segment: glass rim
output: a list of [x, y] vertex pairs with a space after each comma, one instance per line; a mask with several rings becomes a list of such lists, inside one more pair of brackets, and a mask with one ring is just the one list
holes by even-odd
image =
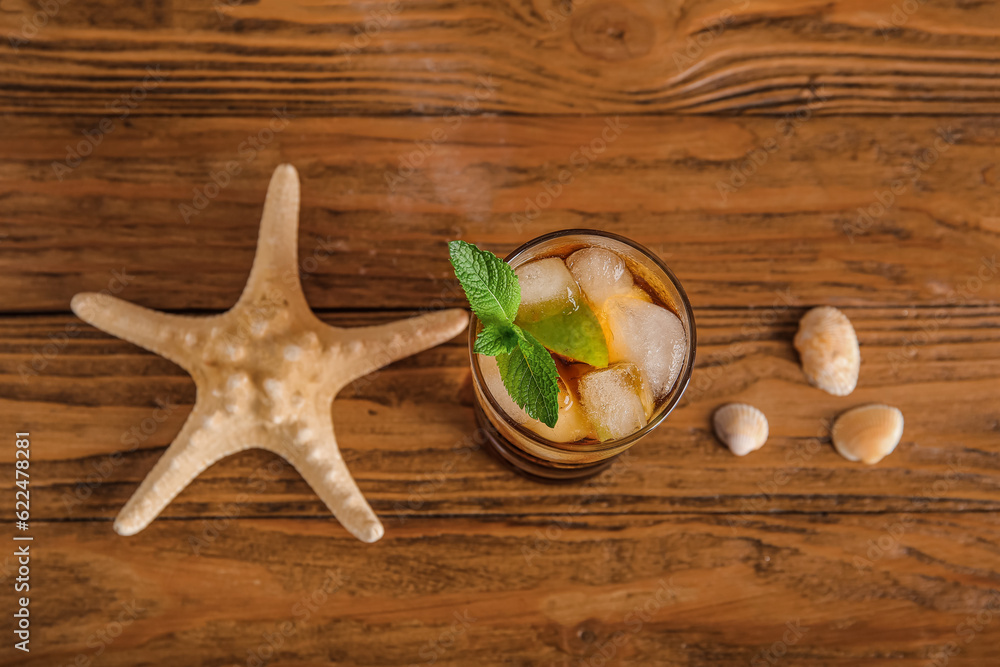
[[[551, 232], [527, 241], [506, 256], [503, 261], [509, 263], [534, 247], [548, 241], [568, 236], [598, 236], [629, 246], [645, 257], [666, 275], [681, 300], [679, 306], [683, 310], [689, 324], [686, 329], [689, 339], [689, 347], [685, 368], [676, 381], [672, 392], [673, 396], [645, 426], [631, 434], [622, 438], [602, 442], [586, 447], [573, 446], [575, 451], [602, 452], [627, 446], [648, 434], [663, 422], [676, 406], [687, 389], [695, 363], [697, 337], [693, 310], [684, 288], [672, 270], [651, 250], [638, 242], [615, 233], [599, 230], [575, 228]], [[474, 380], [480, 393], [494, 413], [504, 420], [507, 425], [523, 437], [528, 438], [541, 447], [566, 451], [514, 420], [498, 405], [485, 382], [474, 348], [479, 320], [472, 312], [469, 327], [469, 354]]]

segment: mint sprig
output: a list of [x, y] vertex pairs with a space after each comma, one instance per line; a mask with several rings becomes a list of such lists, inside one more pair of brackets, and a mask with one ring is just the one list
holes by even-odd
[[481, 250], [474, 245], [463, 241], [451, 241], [449, 245], [451, 263], [473, 311], [484, 325], [474, 344], [474, 352], [496, 357], [503, 383], [514, 402], [529, 415], [553, 428], [558, 420], [558, 372], [551, 356], [544, 346], [532, 335], [514, 323], [520, 304], [521, 294], [518, 279], [512, 268], [493, 253]]

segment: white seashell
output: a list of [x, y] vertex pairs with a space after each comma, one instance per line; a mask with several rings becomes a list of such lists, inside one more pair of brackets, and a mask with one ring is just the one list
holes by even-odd
[[836, 308], [825, 306], [814, 308], [807, 312], [800, 321], [798, 331], [794, 339], [794, 346], [798, 350], [804, 372], [811, 384], [835, 396], [847, 396], [856, 388], [860, 367], [860, 349], [855, 331], [849, 319]]
[[715, 412], [713, 422], [715, 431], [719, 439], [728, 446], [733, 453], [738, 456], [743, 456], [762, 447], [766, 442], [768, 435], [768, 423], [765, 415], [755, 407], [745, 404], [734, 403], [723, 406]]
[[831, 434], [834, 446], [841, 455], [851, 461], [861, 461], [868, 464], [875, 464], [893, 451], [899, 443], [903, 433], [904, 419], [899, 409], [885, 405], [873, 404], [852, 409], [840, 415], [834, 423]]

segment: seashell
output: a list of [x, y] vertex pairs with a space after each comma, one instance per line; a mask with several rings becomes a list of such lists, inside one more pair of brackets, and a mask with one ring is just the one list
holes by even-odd
[[873, 404], [852, 409], [840, 415], [834, 423], [831, 434], [834, 446], [843, 457], [851, 461], [861, 461], [868, 464], [873, 464], [878, 462], [894, 450], [900, 441], [903, 432], [904, 422], [903, 415], [899, 409], [885, 405]]
[[860, 367], [860, 349], [855, 331], [849, 319], [836, 308], [825, 306], [814, 308], [807, 312], [800, 321], [798, 331], [794, 339], [794, 346], [798, 350], [804, 372], [811, 384], [835, 396], [847, 396], [856, 388]]
[[733, 453], [738, 456], [743, 456], [762, 447], [766, 442], [768, 435], [768, 423], [765, 415], [755, 407], [745, 404], [734, 403], [725, 405], [717, 410], [714, 415], [713, 422], [715, 431], [719, 439], [728, 446]]

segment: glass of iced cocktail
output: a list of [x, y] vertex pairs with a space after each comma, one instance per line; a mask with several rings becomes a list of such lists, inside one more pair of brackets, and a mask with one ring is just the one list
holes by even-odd
[[[680, 283], [667, 266], [650, 250], [620, 235], [594, 230], [566, 230], [537, 237], [517, 249], [504, 259], [517, 276], [520, 292], [513, 329], [550, 355], [558, 377], [553, 379], [552, 410], [546, 413], [524, 397], [521, 385], [533, 383], [535, 369], [521, 360], [519, 368], [502, 352], [492, 355], [477, 352], [477, 337], [482, 350], [492, 347], [495, 326], [484, 336], [483, 312], [474, 315], [470, 329], [470, 350], [477, 420], [489, 444], [502, 459], [526, 475], [547, 480], [576, 479], [600, 472], [618, 456], [656, 428], [678, 403], [690, 379], [695, 358], [696, 334], [692, 308]], [[551, 419], [557, 407], [558, 419]]]

